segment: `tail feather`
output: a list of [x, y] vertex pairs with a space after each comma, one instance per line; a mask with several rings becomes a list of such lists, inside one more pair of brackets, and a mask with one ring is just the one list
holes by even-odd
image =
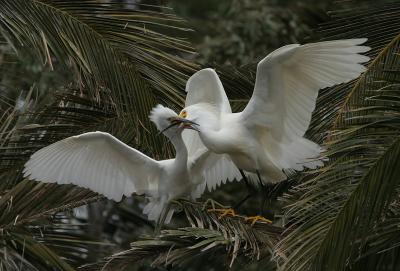
[[[317, 144], [305, 138], [301, 137], [294, 140], [289, 144], [287, 142], [283, 143], [273, 139], [272, 137], [268, 137], [268, 140], [265, 140], [265, 149], [269, 158], [276, 168], [283, 172], [288, 173], [295, 171], [300, 171], [306, 168], [314, 169], [323, 165], [324, 160], [320, 158], [320, 154], [323, 149]], [[281, 181], [272, 179], [268, 181], [275, 182]], [[275, 174], [278, 176], [280, 174]]]
[[287, 163], [285, 168], [289, 168], [294, 169], [300, 171], [305, 168], [309, 168], [314, 169], [318, 167], [324, 165], [320, 158], [320, 154], [322, 149], [319, 145], [305, 138], [299, 138], [298, 140], [294, 141], [290, 144], [286, 145], [282, 148], [284, 152], [284, 156], [283, 158]]

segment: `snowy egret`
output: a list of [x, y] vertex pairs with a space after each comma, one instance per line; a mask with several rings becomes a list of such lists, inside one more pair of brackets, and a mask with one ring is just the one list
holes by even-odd
[[213, 69], [204, 69], [197, 72], [189, 78], [186, 87], [187, 94], [185, 107], [180, 113], [180, 117], [197, 123], [201, 142], [210, 150], [219, 154], [228, 154], [230, 158], [238, 168], [257, 175], [259, 180], [265, 183], [276, 183], [287, 179], [285, 171], [301, 170], [305, 167], [313, 169], [324, 164], [319, 158], [321, 150], [319, 145], [303, 137], [310, 123], [312, 113], [314, 109], [319, 89], [347, 82], [358, 77], [366, 69], [361, 63], [368, 61], [369, 57], [359, 54], [370, 50], [368, 46], [361, 46], [367, 39], [349, 39], [347, 40], [327, 41], [302, 45], [296, 44], [284, 46], [272, 52], [258, 63], [254, 91], [252, 96], [244, 110], [239, 113], [233, 113], [219, 77]]
[[[24, 176], [37, 181], [62, 184], [72, 184], [89, 189], [116, 201], [120, 201], [124, 195], [129, 196], [133, 193], [144, 194], [148, 197], [149, 201], [143, 210], [150, 220], [158, 221], [169, 200], [179, 197], [188, 197], [195, 199], [201, 196], [207, 183], [211, 187], [215, 180], [209, 178], [221, 178], [217, 183], [235, 179], [238, 173], [233, 164], [222, 155], [217, 155], [204, 148], [186, 148], [185, 143], [182, 137], [183, 128], [191, 122], [177, 122], [178, 116], [174, 111], [159, 104], [151, 111], [150, 118], [161, 132], [171, 141], [176, 151], [175, 159], [157, 161], [130, 147], [108, 133], [102, 132], [90, 132], [64, 139], [41, 149], [33, 154], [25, 165]], [[174, 212], [171, 208], [166, 216], [165, 223], [169, 222]], [[223, 171], [219, 169], [227, 167], [232, 169]], [[184, 133], [191, 132], [185, 129]]]

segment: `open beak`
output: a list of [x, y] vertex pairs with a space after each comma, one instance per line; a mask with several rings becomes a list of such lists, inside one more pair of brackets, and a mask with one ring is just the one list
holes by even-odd
[[184, 128], [185, 129], [191, 129], [196, 131], [199, 132], [199, 130], [197, 126], [199, 126], [200, 125], [192, 121], [188, 120], [184, 118], [180, 118], [180, 116], [178, 122], [180, 122], [180, 127]]
[[163, 133], [169, 129], [175, 126], [180, 125], [181, 128], [188, 129], [192, 129], [198, 131], [199, 131], [197, 127], [194, 126], [199, 126], [198, 124], [194, 122], [181, 117], [175, 117], [169, 121], [172, 123], [167, 127], [158, 133]]

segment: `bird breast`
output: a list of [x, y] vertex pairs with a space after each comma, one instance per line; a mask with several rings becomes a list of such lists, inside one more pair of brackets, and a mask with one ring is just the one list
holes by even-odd
[[175, 159], [170, 159], [168, 160], [164, 160], [163, 162], [164, 172], [162, 177], [161, 175], [160, 186], [160, 190], [164, 191], [168, 191], [169, 197], [171, 198], [183, 196], [187, 196], [191, 194], [192, 185], [190, 181], [189, 171], [186, 164], [176, 163]]
[[210, 150], [215, 153], [221, 154], [235, 152], [240, 151], [243, 142], [242, 137], [244, 131], [241, 129], [243, 128], [236, 124], [239, 124], [230, 116], [234, 114], [227, 114], [221, 118], [219, 127], [214, 129], [207, 128], [201, 130], [199, 134], [202, 141], [205, 146]]
[[223, 154], [228, 154], [231, 158], [235, 165], [242, 169], [254, 172], [258, 166], [258, 159], [257, 159], [259, 152], [263, 150], [258, 141], [256, 141], [252, 132], [238, 120], [239, 115], [234, 113], [235, 114], [226, 114], [222, 119], [220, 129], [217, 131], [207, 131], [200, 133], [200, 137], [207, 148], [216, 153]]

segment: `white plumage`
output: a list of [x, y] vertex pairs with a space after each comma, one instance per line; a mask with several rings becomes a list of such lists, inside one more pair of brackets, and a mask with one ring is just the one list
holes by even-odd
[[[189, 154], [202, 153], [207, 153], [207, 160], [204, 156], [203, 160], [209, 170], [204, 173], [205, 179], [209, 192], [227, 181], [235, 179], [240, 180], [241, 176], [238, 169], [231, 160], [227, 154], [217, 154], [214, 152], [210, 152], [203, 144], [196, 130], [185, 130], [183, 133], [183, 138], [188, 149]], [[205, 103], [204, 106], [209, 112], [217, 109], [224, 113], [232, 113], [231, 108], [227, 97], [225, 91], [211, 91], [214, 90], [223, 90], [223, 86], [215, 72], [209, 73], [202, 73], [198, 72], [196, 76], [192, 76], [188, 81], [186, 87], [186, 91], [188, 94], [185, 102], [185, 106], [189, 106], [195, 104], [201, 104]], [[211, 104], [215, 106], [207, 108], [207, 104]], [[205, 90], [212, 90], [210, 91], [203, 91]]]
[[359, 46], [367, 39], [350, 39], [346, 40], [328, 41], [303, 45], [293, 44], [282, 47], [274, 51], [258, 63], [255, 86], [253, 94], [245, 109], [239, 113], [232, 113], [223, 86], [214, 70], [210, 69], [204, 69], [197, 72], [188, 80], [186, 88], [187, 93], [186, 106], [179, 115], [197, 123], [201, 141], [207, 148], [215, 153], [228, 155], [238, 168], [254, 173], [259, 172], [265, 182], [277, 182], [287, 179], [284, 170], [301, 170], [305, 167], [314, 168], [323, 164], [319, 157], [321, 149], [317, 144], [303, 137], [311, 121], [311, 115], [314, 110], [319, 89], [347, 82], [358, 77], [366, 69], [361, 63], [366, 62], [370, 58], [360, 54], [371, 49], [365, 46]]
[[[205, 180], [211, 177], [233, 180], [234, 173], [224, 171], [218, 175], [219, 156], [208, 151], [204, 146], [200, 148], [191, 146], [188, 152], [182, 137], [183, 126], [176, 125], [163, 132], [171, 141], [177, 151], [175, 159], [157, 161], [130, 147], [108, 133], [100, 132], [90, 132], [64, 139], [41, 149], [33, 154], [25, 165], [24, 176], [37, 181], [62, 184], [74, 184], [94, 191], [116, 201], [120, 201], [124, 195], [129, 197], [132, 193], [145, 194], [149, 200], [143, 211], [150, 220], [158, 220], [166, 204], [175, 197], [189, 197], [193, 199], [199, 198], [204, 191], [206, 184]], [[174, 111], [158, 104], [152, 111], [149, 117], [156, 125], [161, 132], [176, 121], [177, 115]], [[166, 223], [170, 221], [173, 211], [172, 209], [167, 216]], [[206, 162], [210, 158], [214, 163]], [[192, 131], [184, 131], [189, 134]]]

